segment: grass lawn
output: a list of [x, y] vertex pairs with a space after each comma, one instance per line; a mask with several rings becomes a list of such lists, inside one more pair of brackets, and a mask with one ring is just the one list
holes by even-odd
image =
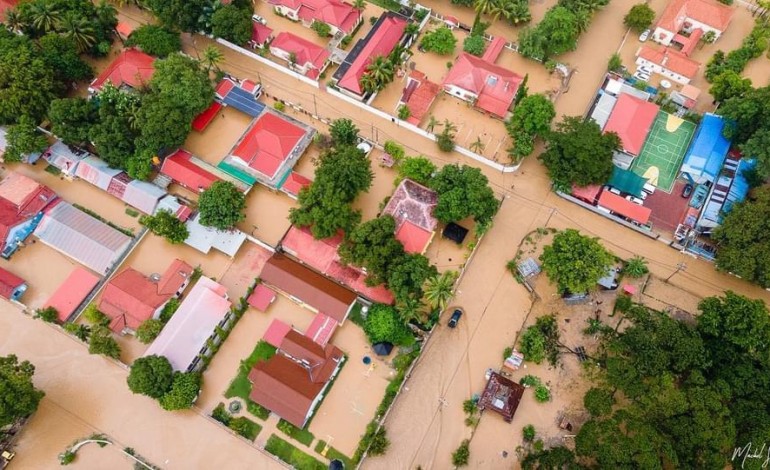
[[265, 447], [266, 450], [288, 464], [293, 466], [298, 469], [305, 470], [324, 470], [328, 467], [320, 461], [300, 450], [288, 442], [273, 434], [268, 440]]
[[[326, 453], [325, 457], [331, 460], [339, 460], [343, 462], [345, 468], [354, 468], [351, 459], [346, 456], [334, 448], [330, 446]], [[315, 452], [321, 455], [327, 444], [324, 440], [319, 440], [315, 447]]]
[[236, 376], [232, 381], [225, 394], [225, 398], [239, 397], [248, 401], [251, 388], [251, 384], [248, 379], [248, 375], [252, 367], [258, 362], [267, 360], [275, 354], [276, 348], [263, 341], [259, 341], [251, 353], [246, 359], [242, 360]]
[[228, 426], [237, 433], [248, 440], [253, 441], [262, 429], [262, 426], [247, 418], [243, 417], [236, 418], [232, 418]]
[[263, 420], [265, 420], [269, 417], [270, 411], [258, 404], [250, 400], [247, 400], [247, 411], [253, 415]]
[[306, 429], [301, 429], [290, 423], [282, 419], [281, 419], [277, 426], [279, 430], [291, 438], [305, 445], [309, 447], [315, 438], [313, 434]]

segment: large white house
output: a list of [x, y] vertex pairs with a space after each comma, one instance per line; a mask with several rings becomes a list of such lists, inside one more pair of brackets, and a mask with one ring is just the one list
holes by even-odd
[[683, 44], [689, 43], [688, 37], [697, 30], [701, 30], [698, 34], [704, 34], [711, 31], [718, 37], [726, 30], [733, 16], [734, 8], [720, 3], [716, 0], [671, 0], [655, 27], [652, 37], [653, 40], [666, 46], [676, 43]]
[[695, 76], [700, 66], [700, 63], [689, 58], [682, 53], [668, 47], [659, 49], [644, 45], [636, 52], [636, 65], [648, 67], [653, 72], [683, 85], [687, 85]]

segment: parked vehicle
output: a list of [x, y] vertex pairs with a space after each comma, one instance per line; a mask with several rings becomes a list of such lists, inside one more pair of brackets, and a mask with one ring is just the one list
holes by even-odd
[[252, 15], [252, 19], [254, 22], [261, 23], [262, 25], [266, 25], [267, 23], [266, 19], [258, 15], [254, 14]]
[[639, 37], [639, 41], [644, 42], [648, 40], [651, 33], [651, 31], [650, 29], [646, 29], [641, 33]]
[[650, 80], [651, 76], [649, 73], [646, 73], [640, 70], [637, 70], [633, 76], [639, 80], [644, 81], [646, 82]]
[[463, 312], [461, 309], [455, 309], [453, 312], [451, 317], [448, 323], [448, 327], [453, 328], [457, 326], [458, 322], [462, 316]]
[[643, 199], [638, 198], [631, 195], [627, 195], [625, 199], [629, 201], [639, 205], [643, 205]]
[[684, 187], [681, 196], [684, 198], [689, 198], [693, 191], [693, 185], [688, 183]]
[[656, 187], [653, 185], [649, 183], [645, 183], [642, 190], [650, 194], [654, 194]]

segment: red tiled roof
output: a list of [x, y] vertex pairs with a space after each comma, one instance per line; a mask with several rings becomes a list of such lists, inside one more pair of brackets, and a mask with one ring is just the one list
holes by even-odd
[[110, 326], [113, 331], [120, 332], [125, 328], [136, 329], [144, 321], [153, 317], [154, 311], [171, 298], [188, 279], [193, 270], [191, 266], [179, 260], [175, 260], [157, 283], [131, 267], [118, 274], [107, 283], [98, 304], [98, 309], [112, 319]]
[[401, 102], [405, 103], [410, 112], [410, 115], [407, 121], [418, 126], [427, 113], [436, 97], [441, 89], [439, 85], [428, 80], [425, 74], [416, 70], [409, 75], [409, 81], [402, 94]]
[[673, 49], [668, 48], [656, 49], [646, 45], [640, 48], [637, 55], [648, 61], [667, 69], [679, 75], [692, 79], [696, 74], [700, 66], [700, 63], [688, 58], [687, 56]]
[[322, 313], [315, 314], [316, 315], [305, 333], [308, 338], [322, 346], [326, 346], [333, 333], [338, 325], [338, 323], [333, 319]]
[[337, 365], [336, 360], [342, 357], [342, 352], [335, 346], [329, 344], [322, 346], [311, 339], [311, 338], [300, 333], [292, 328], [284, 337], [279, 348], [280, 353], [290, 357], [299, 362], [308, 366], [310, 380], [314, 382], [326, 382], [330, 377]]
[[505, 46], [506, 42], [504, 38], [497, 36], [492, 39], [487, 48], [482, 56], [481, 59], [490, 63], [494, 63], [497, 59]]
[[638, 156], [659, 111], [659, 106], [655, 104], [630, 95], [625, 93], [621, 93], [612, 111], [603, 132], [616, 132], [620, 138], [622, 147], [626, 152]]
[[118, 87], [125, 85], [133, 88], [137, 88], [148, 82], [151, 78], [154, 72], [154, 64], [155, 58], [149, 55], [134, 49], [125, 49], [91, 84], [90, 88], [97, 91], [101, 89], [106, 82], [110, 82], [113, 86]]
[[264, 282], [291, 296], [296, 298], [316, 310], [324, 313], [341, 323], [345, 320], [350, 308], [356, 300], [356, 293], [328, 279], [322, 275], [291, 259], [277, 252], [267, 261], [262, 270], [261, 277]]
[[161, 173], [165, 175], [185, 187], [194, 191], [203, 191], [220, 178], [197, 165], [191, 160], [192, 156], [189, 152], [179, 149], [171, 155], [166, 157], [161, 168]]
[[298, 16], [304, 21], [308, 22], [314, 20], [320, 21], [336, 27], [346, 33], [350, 33], [353, 29], [359, 20], [361, 13], [351, 5], [337, 0], [269, 0], [270, 4], [284, 6], [293, 10], [298, 11]]
[[266, 311], [270, 304], [275, 300], [276, 296], [275, 292], [264, 285], [260, 283], [255, 288], [251, 295], [247, 298], [247, 303], [253, 307], [261, 311]]
[[515, 73], [467, 53], [462, 52], [442, 83], [445, 88], [451, 85], [470, 92], [478, 96], [476, 106], [500, 117], [505, 117], [514, 99], [519, 86], [524, 78]]
[[573, 185], [571, 192], [572, 196], [590, 203], [591, 204], [595, 203], [597, 197], [602, 190], [602, 186], [596, 185], [591, 185], [584, 187]]
[[291, 226], [281, 242], [281, 246], [284, 251], [319, 272], [349, 287], [363, 296], [375, 302], [390, 304], [394, 302], [393, 294], [382, 285], [373, 287], [367, 286], [365, 282], [366, 274], [362, 271], [352, 266], [344, 266], [338, 256], [337, 249], [342, 241], [342, 233], [337, 236], [321, 240], [316, 240], [308, 229]]
[[308, 186], [312, 184], [312, 180], [294, 171], [292, 171], [282, 186], [281, 189], [294, 196], [298, 196], [301, 189]]
[[45, 303], [43, 308], [54, 307], [58, 312], [60, 321], [64, 322], [87, 297], [99, 281], [99, 277], [87, 270], [81, 267], [76, 267]]
[[34, 217], [48, 206], [57, 196], [51, 189], [38, 183], [34, 180], [16, 172], [10, 172], [0, 183], [0, 251], [4, 249], [11, 228]]
[[251, 40], [254, 44], [261, 45], [268, 41], [272, 34], [274, 30], [256, 21], [252, 21], [253, 25], [252, 34]]
[[281, 166], [289, 157], [296, 146], [305, 134], [305, 130], [273, 113], [268, 112], [260, 116], [241, 139], [232, 151], [232, 155], [240, 159], [253, 169], [270, 178], [274, 177]]
[[726, 30], [730, 22], [735, 11], [735, 8], [722, 4], [715, 0], [671, 0], [656, 26], [667, 30], [676, 33], [680, 31], [684, 23], [688, 18], [710, 26], [720, 31]]
[[311, 69], [319, 70], [323, 68], [330, 55], [328, 51], [323, 47], [306, 40], [289, 32], [280, 32], [270, 45], [271, 50], [274, 48], [287, 54], [293, 53], [296, 57], [296, 64], [300, 67], [307, 67], [309, 63]]
[[690, 36], [686, 38], [678, 34], [675, 37], [676, 42], [678, 42], [683, 45], [681, 53], [689, 57], [694, 50], [696, 46], [699, 42], [704, 33], [703, 29], [698, 28], [691, 32]]
[[278, 319], [273, 319], [263, 335], [261, 339], [278, 349], [287, 333], [292, 329], [291, 326]]
[[23, 279], [8, 271], [0, 267], [0, 297], [8, 300], [12, 297], [14, 290], [25, 283]]
[[402, 243], [406, 252], [411, 253], [416, 253], [420, 254], [424, 253], [433, 236], [433, 231], [428, 231], [414, 224], [407, 220], [396, 230], [395, 237], [398, 240]]
[[597, 204], [618, 214], [642, 224], [646, 224], [649, 220], [651, 213], [651, 209], [634, 203], [608, 191], [603, 191], [600, 196]]
[[386, 56], [390, 54], [403, 35], [404, 30], [407, 24], [406, 20], [392, 16], [388, 16], [381, 22], [379, 27], [352, 63], [342, 78], [338, 81], [338, 86], [362, 96], [363, 91], [360, 84], [361, 78], [366, 71], [366, 69], [373, 59], [378, 56]]
[[222, 104], [216, 101], [214, 101], [209, 107], [200, 114], [196, 116], [192, 123], [192, 128], [198, 132], [202, 132], [212, 121], [216, 116], [219, 111], [222, 107]]

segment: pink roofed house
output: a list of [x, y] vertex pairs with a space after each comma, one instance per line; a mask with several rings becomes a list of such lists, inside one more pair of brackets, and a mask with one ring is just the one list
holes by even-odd
[[338, 80], [337, 86], [360, 100], [365, 94], [361, 86], [361, 78], [366, 74], [366, 69], [376, 56], [387, 57], [399, 43], [404, 33], [407, 23], [404, 18], [394, 13], [385, 13], [378, 21], [366, 37], [362, 41], [366, 44], [358, 50], [358, 44], [333, 76]]
[[274, 7], [275, 11], [295, 21], [301, 21], [305, 27], [309, 27], [316, 21], [328, 24], [331, 28], [331, 36], [340, 31], [346, 34], [350, 34], [362, 20], [361, 12], [357, 10], [351, 5], [338, 0], [268, 0]]
[[654, 72], [683, 85], [687, 85], [695, 76], [701, 64], [691, 59], [684, 54], [669, 47], [659, 49], [645, 45], [638, 49], [636, 56], [636, 65], [646, 66]]
[[249, 45], [253, 48], [261, 48], [265, 46], [272, 38], [273, 29], [272, 29], [261, 23], [256, 21], [252, 21], [252, 36], [249, 41]]
[[428, 80], [426, 75], [420, 71], [414, 70], [409, 75], [401, 97], [399, 102], [399, 106], [406, 106], [410, 112], [407, 122], [414, 124], [419, 126], [422, 120], [428, 112], [431, 106], [441, 89], [439, 85]]
[[168, 300], [181, 294], [189, 283], [193, 268], [183, 261], [176, 259], [167, 269], [161, 277], [152, 276], [148, 277], [133, 268], [128, 268], [119, 273], [107, 283], [96, 307], [111, 319], [110, 327], [114, 332], [135, 331], [141, 323], [151, 318], [157, 318]]
[[604, 132], [615, 132], [620, 138], [623, 151], [634, 156], [638, 156], [651, 129], [659, 110], [659, 106], [655, 104], [622, 92], [618, 98], [605, 127]]
[[43, 216], [43, 210], [58, 197], [51, 189], [24, 175], [14, 172], [8, 172], [0, 183], [0, 252], [3, 258], [8, 258], [17, 250], [19, 246], [35, 229]]
[[393, 217], [396, 222], [396, 230], [395, 237], [403, 244], [406, 251], [410, 253], [424, 253], [432, 239], [438, 222], [433, 215], [433, 211], [437, 203], [437, 192], [408, 179], [404, 179], [396, 189], [384, 209], [382, 213]]
[[451, 95], [472, 103], [478, 108], [500, 118], [505, 118], [511, 107], [518, 89], [523, 81], [523, 77], [493, 63], [466, 53], [461, 53], [445, 78], [443, 84], [444, 91]]
[[51, 307], [56, 308], [61, 322], [65, 322], [76, 310], [88, 296], [98, 283], [99, 277], [87, 270], [81, 267], [76, 267], [48, 300], [44, 303], [44, 308]]
[[139, 88], [148, 83], [154, 72], [154, 64], [155, 58], [149, 55], [135, 49], [125, 49], [118, 56], [101, 74], [92, 81], [89, 87], [89, 92], [97, 93], [107, 82], [118, 88], [126, 87], [133, 88]]
[[[675, 42], [681, 43], [681, 38], [685, 37], [680, 32], [690, 34], [699, 29], [703, 34], [712, 30], [718, 39], [726, 29], [734, 16], [735, 8], [721, 3], [716, 0], [671, 0], [655, 26], [652, 37], [653, 40], [667, 46]], [[678, 42], [676, 36], [680, 36]]]
[[[328, 65], [330, 53], [325, 48], [302, 38], [289, 32], [280, 32], [270, 45], [270, 52], [277, 57], [288, 62], [291, 68], [310, 78], [317, 79], [319, 75], [323, 72]], [[292, 54], [295, 64], [291, 65]]]
[[241, 138], [230, 154], [241, 163], [249, 167], [269, 179], [274, 178], [282, 166], [294, 153], [296, 148], [306, 133], [305, 129], [269, 111], [255, 120], [248, 131]]
[[292, 171], [282, 185], [280, 189], [286, 193], [294, 199], [297, 199], [299, 193], [302, 189], [311, 185], [312, 184], [312, 180], [294, 171]]
[[145, 352], [144, 356], [157, 355], [166, 357], [175, 371], [185, 372], [199, 370], [202, 363], [202, 358], [211, 354], [207, 344], [209, 340], [217, 341], [217, 326], [229, 320], [231, 315], [230, 311], [231, 303], [228, 299], [226, 288], [207, 277], [201, 277], [185, 297], [176, 312], [167, 323], [159, 335]]

